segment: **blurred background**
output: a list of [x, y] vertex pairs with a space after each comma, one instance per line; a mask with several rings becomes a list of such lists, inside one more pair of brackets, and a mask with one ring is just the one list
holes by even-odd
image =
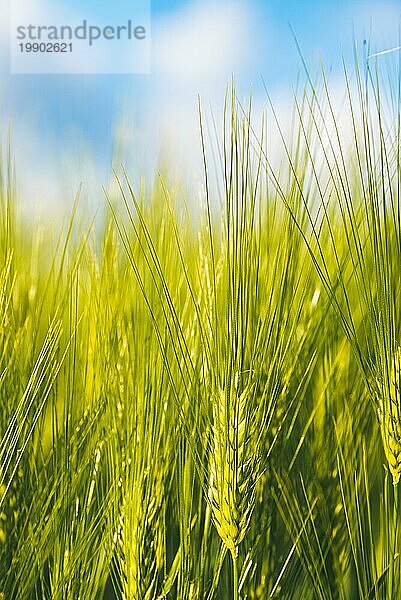
[[[334, 96], [343, 94], [342, 58], [352, 67], [354, 42], [360, 49], [368, 39], [372, 53], [399, 46], [401, 3], [394, 0], [284, 0], [152, 0], [152, 66], [150, 75], [11, 75], [9, 60], [9, 12], [11, 0], [1, 0], [7, 4], [0, 17], [0, 120], [3, 141], [10, 127], [20, 194], [27, 206], [42, 206], [55, 211], [70, 204], [79, 185], [83, 184], [83, 195], [92, 206], [103, 202], [102, 185], [107, 186], [114, 167], [124, 164], [133, 179], [150, 180], [160, 164], [168, 164], [170, 174], [186, 186], [197, 186], [202, 180], [202, 168], [197, 99], [199, 93], [211, 132], [214, 118], [219, 128], [227, 83], [234, 77], [239, 98], [248, 97], [251, 88], [256, 121], [267, 104], [266, 86], [283, 122], [289, 119], [294, 91], [299, 77], [304, 81], [302, 61], [295, 42], [295, 36], [312, 74], [318, 72], [320, 63], [324, 64]], [[80, 0], [57, 0], [73, 9]], [[111, 18], [114, 2], [109, 2]]]

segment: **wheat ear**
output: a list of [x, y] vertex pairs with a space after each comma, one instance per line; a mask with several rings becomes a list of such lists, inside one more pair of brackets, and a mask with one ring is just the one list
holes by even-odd
[[382, 394], [382, 398], [378, 408], [378, 415], [385, 454], [393, 480], [394, 485], [398, 485], [401, 475], [401, 347], [398, 347], [391, 365], [389, 384], [387, 387], [388, 393]]
[[250, 393], [249, 386], [240, 395], [233, 383], [228, 390], [220, 389], [216, 395], [213, 408], [212, 440], [209, 464], [210, 476], [209, 499], [211, 503], [213, 519], [218, 533], [226, 547], [231, 553], [234, 560], [238, 557], [238, 546], [243, 539], [247, 530], [255, 502], [255, 478], [257, 455], [255, 451], [251, 452], [250, 435], [250, 422], [248, 404]]

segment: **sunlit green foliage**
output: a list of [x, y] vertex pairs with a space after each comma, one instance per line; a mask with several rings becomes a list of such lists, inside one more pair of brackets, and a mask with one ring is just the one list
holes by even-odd
[[79, 198], [67, 227], [57, 228], [43, 221], [27, 224], [19, 210], [10, 158], [3, 159], [0, 199], [0, 599], [123, 599], [127, 600], [188, 599], [398, 599], [400, 586], [398, 503], [401, 456], [400, 346], [401, 342], [401, 85], [398, 71], [382, 82], [374, 64], [360, 69], [344, 75], [347, 91], [340, 124], [324, 72], [319, 90], [309, 81], [295, 104], [290, 140], [284, 133], [282, 167], [273, 167], [264, 125], [258, 135], [250, 107], [239, 103], [232, 88], [226, 97], [222, 133], [217, 143], [218, 171], [213, 174], [207, 156], [203, 113], [200, 109], [200, 143], [205, 159], [205, 194], [196, 219], [161, 176], [150, 192], [136, 192], [125, 170], [116, 174], [117, 194], [106, 195], [103, 221], [85, 229], [78, 224]]

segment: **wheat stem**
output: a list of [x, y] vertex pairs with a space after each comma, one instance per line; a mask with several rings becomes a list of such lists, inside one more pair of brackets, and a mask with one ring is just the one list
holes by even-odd
[[395, 593], [396, 586], [394, 584], [395, 563], [397, 546], [398, 520], [398, 492], [399, 494], [398, 485], [396, 485], [394, 487], [393, 517], [392, 522], [392, 533], [393, 535], [391, 553], [391, 562], [389, 572], [389, 598], [391, 599], [396, 598]]
[[233, 600], [239, 600], [239, 594], [238, 589], [239, 585], [238, 566], [238, 558], [236, 554], [231, 553], [233, 565]]

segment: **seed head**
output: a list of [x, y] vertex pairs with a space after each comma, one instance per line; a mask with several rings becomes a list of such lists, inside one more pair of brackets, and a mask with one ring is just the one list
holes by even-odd
[[382, 394], [383, 398], [379, 403], [378, 414], [383, 444], [386, 457], [393, 480], [394, 485], [398, 485], [401, 475], [401, 347], [398, 347], [391, 365], [389, 382], [387, 387], [388, 393]]

